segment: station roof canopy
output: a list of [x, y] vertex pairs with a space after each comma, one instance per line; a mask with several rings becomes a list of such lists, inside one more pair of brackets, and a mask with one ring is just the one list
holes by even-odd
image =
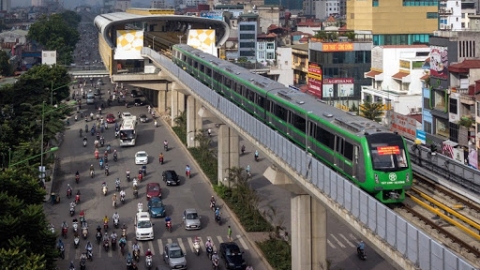
[[[225, 21], [206, 18], [182, 15], [142, 15], [125, 12], [116, 12], [114, 13], [110, 13], [98, 15], [94, 20], [95, 25], [106, 41], [113, 49], [114, 45], [114, 41], [111, 38], [111, 31], [116, 29], [121, 30], [125, 30], [126, 24], [136, 24], [143, 23], [152, 25], [159, 21], [171, 22], [176, 25], [179, 29], [183, 29], [185, 31], [188, 29], [214, 29], [216, 37], [216, 46], [219, 47], [225, 43], [229, 35], [229, 27]], [[171, 32], [178, 31], [179, 30], [174, 30]]]

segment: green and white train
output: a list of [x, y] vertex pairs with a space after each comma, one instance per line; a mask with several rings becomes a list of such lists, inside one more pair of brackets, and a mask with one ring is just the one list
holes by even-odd
[[305, 148], [315, 157], [369, 193], [380, 201], [387, 204], [402, 202], [405, 197], [405, 191], [412, 186], [412, 171], [405, 141], [400, 135], [393, 133], [381, 125], [365, 118], [337, 109], [304, 93], [293, 90], [275, 81], [253, 73], [246, 69], [203, 52], [186, 45], [179, 44], [172, 47], [172, 60], [177, 65], [201, 82], [249, 113], [299, 146]]

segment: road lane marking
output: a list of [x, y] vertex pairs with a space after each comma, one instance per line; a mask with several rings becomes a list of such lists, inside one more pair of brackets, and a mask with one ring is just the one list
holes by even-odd
[[350, 233], [349, 235], [351, 240], [355, 241], [356, 243], [358, 241], [356, 236], [355, 236]]
[[155, 254], [155, 250], [153, 244], [153, 240], [148, 242], [148, 246], [154, 256]]
[[332, 244], [330, 240], [327, 239], [327, 242], [331, 248], [336, 249], [336, 247]]
[[249, 248], [245, 241], [242, 237], [241, 235], [236, 235], [237, 239], [239, 240], [241, 245], [242, 245], [244, 250], [249, 250]]
[[353, 248], [356, 246], [352, 244], [343, 234], [339, 233], [340, 236], [346, 241], [348, 245], [351, 245], [349, 246]]
[[224, 242], [221, 236], [217, 236], [217, 238], [219, 242], [219, 244], [224, 243]]
[[163, 243], [161, 239], [159, 239], [158, 238], [157, 243], [159, 250], [159, 255], [162, 255], [163, 253], [163, 247], [164, 249]]
[[343, 243], [341, 243], [333, 234], [329, 235], [334, 239], [341, 248], [345, 248], [345, 244], [344, 246]]
[[187, 254], [187, 251], [184, 244], [182, 239], [181, 238], [177, 238], [178, 243], [182, 250], [184, 250]]
[[195, 251], [193, 245], [193, 241], [191, 237], [189, 237], [187, 238], [188, 242], [189, 245], [192, 253], [196, 252]]
[[103, 246], [101, 245], [103, 244], [101, 241], [102, 244], [97, 246], [100, 247], [98, 249], [98, 253], [97, 257], [100, 258], [101, 258], [102, 248]]
[[173, 243], [172, 242], [172, 241], [169, 237], [167, 240], [168, 245], [169, 244]]

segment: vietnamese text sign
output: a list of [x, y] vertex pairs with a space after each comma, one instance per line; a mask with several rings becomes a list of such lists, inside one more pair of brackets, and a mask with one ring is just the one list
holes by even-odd
[[333, 52], [348, 51], [352, 51], [354, 50], [354, 46], [353, 43], [323, 43], [322, 46], [322, 51], [327, 52]]

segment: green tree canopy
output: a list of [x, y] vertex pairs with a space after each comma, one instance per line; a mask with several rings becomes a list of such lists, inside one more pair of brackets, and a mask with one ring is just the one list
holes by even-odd
[[376, 103], [364, 102], [360, 107], [360, 112], [362, 116], [366, 118], [374, 121], [379, 122], [381, 121], [381, 118], [384, 114], [383, 107], [384, 107], [382, 103]]
[[12, 67], [9, 62], [9, 58], [10, 58], [6, 52], [2, 50], [1, 52], [0, 50], [0, 75], [5, 76], [11, 76], [12, 74]]

